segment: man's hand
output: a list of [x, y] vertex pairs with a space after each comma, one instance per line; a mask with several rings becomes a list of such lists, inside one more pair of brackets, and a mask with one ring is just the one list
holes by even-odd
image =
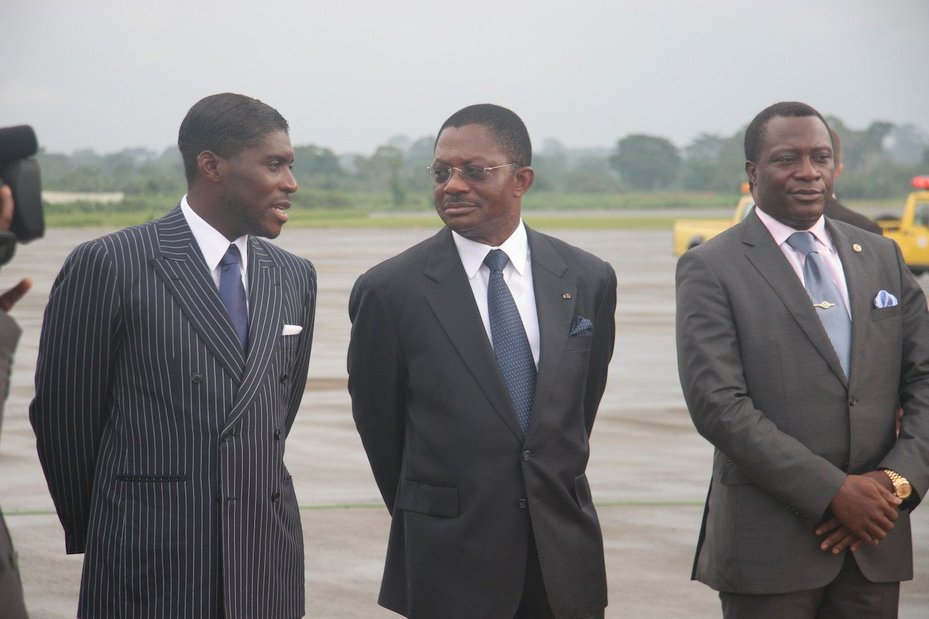
[[875, 545], [885, 538], [887, 534], [893, 527], [898, 515], [898, 509], [902, 501], [891, 492], [889, 479], [882, 471], [874, 471], [861, 475], [848, 475], [830, 504], [833, 516], [818, 527], [816, 531], [816, 535], [829, 535], [821, 543], [820, 548], [825, 551], [831, 551], [837, 554], [849, 546], [854, 551], [864, 543]]
[[31, 278], [23, 278], [20, 282], [10, 289], [0, 295], [0, 311], [9, 312], [13, 307], [31, 288], [33, 284]]
[[12, 191], [8, 185], [0, 185], [0, 230], [9, 230], [13, 219], [14, 203]]
[[[32, 280], [29, 278], [24, 278], [20, 282], [10, 289], [0, 295], [0, 309], [4, 312], [9, 312], [13, 307], [32, 287]], [[0, 185], [0, 230], [8, 230], [12, 223], [14, 207], [14, 202], [11, 189], [6, 185]]]
[[830, 551], [834, 554], [839, 554], [847, 548], [849, 548], [854, 552], [864, 544], [864, 540], [852, 534], [850, 530], [839, 522], [835, 517], [831, 517], [825, 521], [816, 529], [815, 534], [821, 536], [829, 534], [820, 544], [820, 549], [824, 551]]

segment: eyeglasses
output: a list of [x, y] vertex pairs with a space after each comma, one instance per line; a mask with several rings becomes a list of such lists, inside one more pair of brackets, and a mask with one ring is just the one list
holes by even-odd
[[462, 179], [470, 183], [481, 183], [487, 181], [489, 177], [489, 173], [494, 170], [507, 167], [518, 167], [523, 164], [518, 163], [508, 163], [490, 167], [484, 167], [468, 165], [461, 167], [437, 166], [427, 166], [426, 170], [437, 184], [444, 184], [450, 181], [453, 171], [457, 171]]

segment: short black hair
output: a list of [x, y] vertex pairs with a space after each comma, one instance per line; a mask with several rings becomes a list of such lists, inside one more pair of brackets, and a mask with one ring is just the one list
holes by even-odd
[[755, 163], [764, 137], [764, 132], [769, 119], [776, 117], [802, 117], [815, 116], [819, 118], [832, 136], [831, 130], [825, 118], [814, 108], [804, 103], [798, 102], [778, 102], [759, 112], [751, 122], [746, 130], [744, 138], [744, 152], [746, 160]]
[[441, 127], [436, 139], [436, 145], [438, 138], [445, 129], [450, 127], [455, 128], [473, 124], [480, 125], [488, 128], [495, 139], [510, 159], [510, 163], [518, 163], [526, 166], [531, 165], [532, 147], [527, 128], [518, 115], [506, 108], [492, 104], [476, 104], [461, 109], [448, 118]]
[[189, 184], [197, 175], [197, 158], [201, 152], [209, 150], [224, 158], [232, 158], [243, 150], [256, 145], [269, 133], [277, 131], [289, 132], [288, 123], [277, 110], [258, 100], [244, 95], [232, 93], [220, 93], [203, 98], [192, 106], [181, 123], [178, 136], [178, 145], [183, 159], [186, 178]]

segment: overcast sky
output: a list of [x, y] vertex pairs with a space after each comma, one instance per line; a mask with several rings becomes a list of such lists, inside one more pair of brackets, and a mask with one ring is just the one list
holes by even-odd
[[290, 121], [292, 142], [368, 154], [398, 133], [414, 138], [431, 135], [452, 112], [471, 103], [492, 102], [510, 107], [524, 119], [536, 145], [551, 137], [570, 147], [610, 147], [629, 132], [665, 136], [681, 147], [703, 132], [728, 136], [741, 129], [760, 109], [778, 100], [802, 100], [860, 130], [877, 119], [929, 129], [929, 3], [925, 0], [534, 0], [468, 0], [449, 2], [400, 0], [258, 1], [236, 0], [3, 0], [3, 33], [0, 37], [0, 126], [32, 124], [44, 149], [56, 153], [91, 148], [101, 153], [139, 146], [159, 151], [175, 143], [178, 125], [191, 104], [209, 94], [230, 90], [257, 97], [277, 108]]

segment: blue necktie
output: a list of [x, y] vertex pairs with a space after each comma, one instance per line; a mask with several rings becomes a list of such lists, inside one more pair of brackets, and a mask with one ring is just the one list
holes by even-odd
[[811, 232], [795, 232], [787, 239], [787, 243], [805, 256], [803, 268], [804, 285], [820, 319], [833, 345], [847, 378], [850, 367], [851, 322], [840, 292], [826, 270], [818, 251], [815, 238]]
[[248, 318], [246, 296], [242, 280], [240, 267], [241, 257], [238, 247], [234, 244], [230, 245], [220, 262], [220, 274], [219, 295], [224, 305], [244, 351], [247, 351], [248, 333]]
[[501, 250], [490, 250], [484, 261], [490, 270], [488, 286], [488, 310], [492, 343], [497, 361], [515, 409], [518, 422], [524, 434], [527, 432], [531, 416], [536, 382], [536, 368], [527, 336], [514, 299], [504, 280], [502, 272], [508, 261], [507, 255]]

